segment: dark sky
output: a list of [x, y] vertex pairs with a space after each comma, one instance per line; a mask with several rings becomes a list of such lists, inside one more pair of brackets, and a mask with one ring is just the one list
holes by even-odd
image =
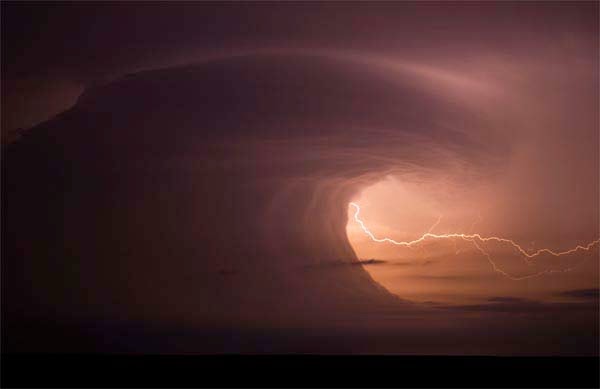
[[[559, 48], [574, 52], [594, 50], [598, 29], [593, 2], [549, 2], [544, 4], [509, 2], [495, 3], [487, 2], [455, 3], [451, 2], [350, 4], [267, 3], [181, 3], [176, 6], [163, 4], [101, 3], [92, 2], [59, 3], [9, 2], [2, 5], [2, 91], [5, 102], [9, 107], [3, 116], [3, 128], [26, 127], [43, 119], [49, 112], [58, 111], [59, 101], [69, 105], [77, 94], [77, 87], [136, 70], [200, 60], [212, 53], [225, 53], [270, 48], [293, 48], [355, 50], [383, 55], [399, 55], [414, 58], [440, 58], [462, 62], [478, 57], [483, 53], [510, 57], [526, 55], [532, 58]], [[24, 98], [30, 94], [41, 98]]]
[[[2, 164], [3, 318], [11, 335], [10, 350], [156, 351], [377, 352], [413, 354], [533, 354], [598, 355], [598, 245], [559, 257], [543, 254], [530, 264], [503, 243], [484, 246], [488, 259], [471, 244], [443, 239], [410, 250], [374, 242], [355, 223], [349, 201], [361, 203], [363, 220], [376, 235], [411, 240], [421, 236], [440, 217], [435, 232], [503, 236], [530, 250], [545, 248], [561, 251], [599, 239], [598, 66], [598, 2], [247, 3], [2, 3]], [[517, 276], [544, 273], [539, 277], [517, 281], [503, 276], [504, 271]], [[317, 338], [337, 334], [328, 346]]]

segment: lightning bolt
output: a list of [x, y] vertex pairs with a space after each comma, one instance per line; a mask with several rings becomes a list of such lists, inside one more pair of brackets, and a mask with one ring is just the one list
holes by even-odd
[[470, 233], [472, 232], [476, 224], [477, 225], [482, 219], [481, 213], [482, 212], [478, 211], [478, 219], [473, 222], [470, 227], [468, 231]]
[[435, 234], [430, 232], [440, 222], [441, 218], [425, 233], [420, 237], [411, 241], [399, 241], [389, 238], [379, 238], [374, 235], [360, 218], [360, 207], [357, 203], [351, 202], [350, 204], [355, 208], [354, 219], [366, 235], [370, 237], [372, 241], [380, 243], [387, 243], [410, 248], [423, 242], [427, 239], [460, 239], [464, 241], [471, 242], [480, 253], [486, 257], [494, 270], [512, 280], [521, 280], [535, 277], [550, 273], [563, 272], [567, 272], [573, 270], [576, 266], [570, 268], [558, 270], [556, 269], [548, 269], [529, 275], [516, 277], [506, 272], [496, 265], [490, 254], [479, 244], [492, 241], [509, 245], [522, 255], [522, 256], [528, 264], [532, 264], [531, 260], [543, 254], [547, 254], [555, 257], [559, 257], [573, 254], [579, 251], [590, 251], [592, 248], [600, 243], [600, 238], [589, 243], [585, 246], [577, 245], [576, 247], [563, 251], [556, 251], [545, 248], [539, 249], [532, 253], [527, 252], [518, 244], [512, 240], [495, 236], [488, 237], [484, 237], [477, 233], [473, 234], [452, 233], [450, 234]]
[[433, 229], [437, 227], [441, 221], [443, 217], [444, 216], [439, 216], [436, 222], [431, 226], [427, 232], [427, 233], [431, 233], [433, 230]]

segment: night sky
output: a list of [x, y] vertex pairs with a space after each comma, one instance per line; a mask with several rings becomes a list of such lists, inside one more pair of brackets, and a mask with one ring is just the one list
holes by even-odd
[[557, 355], [598, 356], [599, 300], [599, 27], [597, 2], [199, 3], [2, 3], [2, 348], [10, 352], [262, 353], [349, 353], [425, 355]]

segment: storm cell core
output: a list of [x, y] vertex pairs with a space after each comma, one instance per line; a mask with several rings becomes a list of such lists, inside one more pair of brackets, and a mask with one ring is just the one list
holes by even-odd
[[512, 232], [517, 239], [505, 236], [511, 234], [502, 217], [507, 211], [497, 197], [488, 197], [490, 192], [474, 186], [455, 188], [455, 195], [440, 197], [438, 189], [443, 184], [433, 176], [433, 184], [418, 182], [407, 182], [400, 177], [389, 177], [366, 189], [348, 205], [347, 234], [360, 262], [373, 278], [393, 293], [420, 301], [442, 300], [448, 303], [462, 303], [475, 301], [482, 293], [505, 294], [509, 291], [527, 296], [550, 292], [556, 288], [556, 283], [593, 288], [597, 279], [598, 239], [593, 239], [597, 229], [581, 232], [581, 237], [573, 236], [571, 241], [566, 239], [556, 240], [544, 238], [548, 231], [547, 227], [537, 231], [528, 226], [540, 226], [534, 218], [543, 217], [541, 212], [522, 222], [528, 232], [524, 234]]

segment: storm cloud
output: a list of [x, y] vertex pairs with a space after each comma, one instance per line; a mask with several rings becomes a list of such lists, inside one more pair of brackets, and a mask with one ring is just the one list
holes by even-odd
[[[523, 312], [561, 313], [579, 309], [577, 303], [559, 303], [488, 293], [489, 301], [443, 308], [415, 302], [382, 286], [384, 279], [374, 279], [375, 270], [419, 268], [439, 273], [405, 277], [417, 291], [425, 281], [463, 281], [477, 276], [439, 271], [448, 258], [436, 252], [410, 266], [375, 255], [361, 259], [348, 233], [348, 203], [389, 177], [420, 187], [414, 198], [436, 197], [455, 213], [471, 211], [473, 203], [486, 203], [493, 211], [480, 227], [510, 231], [512, 237], [562, 243], [597, 238], [597, 153], [593, 142], [597, 137], [597, 60], [597, 23], [590, 16], [597, 4], [561, 8], [508, 5], [458, 7], [409, 4], [335, 7], [331, 4], [231, 6], [182, 5], [163, 13], [162, 7], [137, 8], [125, 4], [113, 7], [62, 6], [49, 11], [58, 15], [79, 15], [77, 25], [54, 27], [23, 56], [19, 43], [32, 35], [20, 22], [3, 23], [3, 36], [10, 34], [14, 41], [3, 49], [3, 76], [12, 80], [2, 96], [20, 96], [19, 90], [44, 103], [39, 106], [13, 98], [7, 101], [17, 108], [3, 122], [3, 131], [27, 126], [2, 151], [2, 311], [13, 340], [8, 347], [20, 350], [19, 339], [37, 336], [22, 323], [51, 321], [61, 328], [76, 327], [84, 339], [112, 336], [110, 349], [211, 352], [219, 351], [281, 352], [390, 351], [368, 334], [379, 331], [410, 352], [451, 351], [453, 335], [471, 343], [457, 352], [508, 353], [518, 348], [503, 343], [507, 330], [514, 344], [539, 323], [520, 321]], [[526, 352], [593, 354], [590, 344], [599, 338], [588, 310], [576, 324], [581, 330], [576, 345], [562, 349], [546, 339], [560, 339], [560, 331], [546, 327], [547, 338], [530, 343]], [[123, 37], [106, 40], [106, 27], [85, 20], [110, 20]], [[158, 333], [184, 334], [171, 344], [144, 342]], [[7, 10], [17, 21], [32, 18], [27, 6], [13, 5]], [[507, 329], [493, 322], [495, 314], [519, 316]], [[338, 332], [340, 341], [326, 347], [316, 340]], [[56, 342], [46, 347], [60, 351], [80, 342]], [[156, 24], [165, 23], [172, 35], [153, 32]], [[485, 313], [480, 319], [459, 320], [473, 311]], [[90, 332], [81, 330], [100, 319], [105, 324]], [[567, 297], [587, 297], [590, 291], [562, 293]], [[314, 15], [308, 26], [298, 26], [302, 16]], [[550, 214], [546, 210], [567, 207], [570, 212]], [[472, 187], [472, 197], [453, 195]], [[560, 320], [561, 329], [570, 327], [572, 318]], [[202, 343], [212, 334], [220, 334], [217, 341]], [[565, 127], [577, 134], [564, 140]], [[565, 169], [563, 160], [572, 161], [572, 170]], [[104, 346], [80, 344], [94, 351]], [[431, 340], [431, 335], [441, 333], [445, 339]], [[66, 37], [86, 36], [86, 42]], [[69, 332], [47, 328], [50, 334]], [[45, 346], [30, 341], [33, 350]], [[354, 336], [355, 346], [344, 343]], [[242, 341], [229, 341], [232, 333]]]

